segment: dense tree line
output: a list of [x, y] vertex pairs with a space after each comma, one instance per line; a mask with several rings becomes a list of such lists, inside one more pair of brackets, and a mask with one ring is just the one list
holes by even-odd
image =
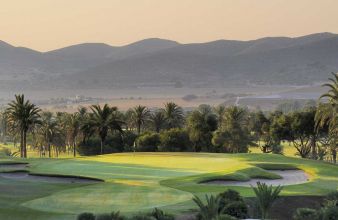
[[77, 151], [84, 155], [100, 154], [116, 152], [145, 151], [173, 151], [214, 152], [241, 153], [248, 152], [249, 146], [259, 146], [263, 153], [283, 153], [282, 142], [291, 142], [301, 157], [322, 160], [326, 158], [336, 163], [338, 132], [338, 75], [333, 73], [333, 77], [327, 85], [329, 91], [321, 97], [326, 99], [318, 105], [306, 107], [300, 110], [284, 113], [280, 111], [269, 112], [253, 111], [236, 106], [226, 107], [222, 105], [214, 108], [208, 105], [202, 105], [192, 111], [186, 112], [179, 106], [171, 102], [165, 104], [163, 108], [152, 110], [144, 106], [139, 105], [125, 112], [119, 111], [117, 107], [93, 105], [89, 108], [81, 107], [74, 113], [56, 112], [43, 112], [35, 105], [25, 99], [24, 95], [17, 95], [1, 116], [1, 136], [3, 140], [9, 139], [15, 143], [19, 142], [20, 157], [27, 157], [27, 143], [42, 156], [57, 156], [61, 153], [71, 153], [76, 156]]

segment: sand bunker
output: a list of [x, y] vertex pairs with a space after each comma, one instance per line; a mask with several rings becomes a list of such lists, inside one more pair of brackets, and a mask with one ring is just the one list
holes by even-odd
[[31, 174], [27, 172], [19, 171], [21, 172], [6, 172], [0, 173], [0, 177], [16, 180], [27, 181], [41, 182], [56, 183], [93, 183], [102, 182], [101, 180], [82, 177], [62, 176], [57, 176], [49, 175], [51, 176], [45, 175], [35, 174]]
[[266, 183], [267, 185], [271, 185], [275, 186], [280, 185], [291, 185], [305, 183], [309, 180], [309, 176], [302, 170], [269, 170], [269, 172], [275, 173], [281, 176], [283, 178], [281, 179], [277, 179], [269, 180], [271, 179], [254, 178], [247, 181], [218, 180], [214, 180], [203, 183], [206, 184], [221, 185], [232, 186], [241, 186], [250, 187], [250, 184], [251, 185], [255, 186], [257, 182]]
[[23, 169], [27, 167], [29, 165], [25, 163], [3, 163], [1, 164], [0, 165], [0, 170], [5, 169]]

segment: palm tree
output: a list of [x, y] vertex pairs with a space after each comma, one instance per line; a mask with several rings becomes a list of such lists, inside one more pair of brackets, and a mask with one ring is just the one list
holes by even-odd
[[332, 82], [322, 85], [329, 88], [329, 91], [321, 96], [320, 98], [327, 98], [329, 102], [325, 103], [321, 103], [318, 107], [315, 118], [317, 131], [322, 128], [328, 125], [328, 135], [330, 138], [330, 143], [331, 153], [333, 158], [333, 162], [336, 163], [337, 152], [338, 132], [338, 74], [333, 74], [333, 78], [328, 79]]
[[47, 145], [49, 159], [51, 156], [51, 145], [54, 140], [60, 133], [59, 125], [57, 122], [57, 121], [51, 112], [43, 112], [41, 115], [41, 124], [38, 129], [39, 129], [40, 132], [44, 141]]
[[226, 152], [238, 153], [242, 153], [247, 152], [248, 146], [252, 143], [251, 141], [250, 134], [248, 130], [245, 125], [246, 124], [247, 114], [246, 110], [237, 106], [227, 107], [224, 113], [222, 123], [214, 134], [212, 141], [214, 145], [220, 147], [220, 149]]
[[199, 209], [198, 214], [198, 219], [203, 220], [210, 220], [219, 217], [223, 210], [220, 210], [220, 197], [211, 195], [210, 198], [207, 194], [206, 197], [206, 204], [204, 204], [202, 200], [198, 197], [196, 195], [193, 199], [194, 203], [195, 202]]
[[254, 191], [261, 213], [262, 217], [262, 219], [266, 219], [268, 213], [274, 202], [278, 197], [279, 194], [283, 188], [283, 187], [279, 185], [274, 190], [272, 186], [273, 185], [268, 186], [264, 183], [257, 182], [257, 187], [255, 187], [251, 186]]
[[122, 121], [118, 120], [115, 116], [114, 118], [114, 112], [118, 110], [117, 109], [116, 107], [109, 107], [106, 103], [103, 107], [102, 109], [100, 105], [92, 105], [91, 107], [92, 113], [90, 118], [87, 123], [88, 123], [90, 127], [94, 128], [98, 133], [101, 139], [101, 154], [103, 154], [103, 149], [104, 143], [108, 134], [109, 129], [116, 130], [122, 132], [122, 126], [121, 128]]
[[201, 151], [203, 146], [204, 147], [208, 147], [208, 149], [211, 145], [212, 133], [213, 132], [217, 129], [217, 119], [213, 112], [207, 108], [203, 107], [201, 107], [197, 110], [195, 110], [188, 115], [187, 120], [187, 131], [188, 129], [190, 139], [194, 145], [194, 148], [196, 152]]
[[165, 126], [166, 122], [164, 113], [163, 109], [159, 109], [161, 110], [158, 110], [151, 114], [150, 119], [151, 122], [153, 127], [157, 133], [159, 133], [161, 129]]
[[73, 156], [76, 157], [76, 149], [77, 137], [79, 133], [81, 124], [80, 117], [81, 117], [80, 113], [76, 112], [72, 114], [71, 114], [68, 119], [68, 123], [69, 132], [72, 144], [73, 152]]
[[138, 105], [140, 106], [136, 106], [133, 110], [132, 117], [133, 122], [135, 125], [137, 129], [137, 133], [140, 134], [141, 130], [141, 127], [148, 121], [150, 116], [150, 112], [146, 106], [144, 106]]
[[164, 113], [168, 128], [172, 128], [179, 127], [182, 125], [183, 121], [183, 109], [176, 104], [172, 102], [169, 102], [165, 104]]
[[231, 129], [241, 127], [245, 124], [247, 113], [245, 109], [236, 106], [232, 106], [230, 107], [225, 109], [223, 116], [223, 123], [220, 125], [221, 127]]
[[15, 100], [11, 102], [8, 104], [9, 106], [6, 110], [7, 117], [9, 125], [13, 128], [17, 128], [20, 132], [20, 138], [21, 148], [20, 146], [21, 157], [27, 158], [27, 150], [26, 145], [27, 133], [30, 128], [35, 124], [39, 123], [40, 122], [39, 118], [40, 118], [39, 112], [40, 114], [40, 109], [30, 102], [29, 100], [25, 101], [24, 96], [25, 95], [15, 95]]

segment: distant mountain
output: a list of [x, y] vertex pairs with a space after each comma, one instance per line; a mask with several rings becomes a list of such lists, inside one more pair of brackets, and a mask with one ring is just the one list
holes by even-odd
[[43, 53], [26, 48], [20, 47], [15, 47], [5, 42], [0, 41], [0, 84], [7, 88], [14, 86], [19, 88], [24, 87], [44, 86], [49, 87], [58, 87], [58, 83], [55, 79], [79, 72], [105, 63], [138, 55], [169, 48], [178, 45], [178, 42], [153, 38], [140, 41], [125, 46], [115, 47], [106, 44], [98, 43], [86, 43], [67, 47]]
[[147, 86], [161, 85], [192, 86], [222, 86], [226, 84], [308, 84], [320, 81], [326, 80], [330, 72], [338, 72], [338, 35], [329, 33], [319, 33], [296, 38], [278, 37], [271, 37], [248, 41], [221, 40], [204, 43], [180, 44], [174, 41], [154, 38], [142, 40], [128, 45], [118, 47], [99, 43], [86, 43], [67, 47], [43, 53], [26, 48], [15, 47], [0, 40], [0, 86], [35, 87], [69, 87], [73, 88], [84, 87]]
[[69, 76], [69, 81], [90, 85], [112, 86], [125, 85], [153, 85], [157, 83], [176, 83], [193, 86], [221, 85], [234, 83], [245, 84], [306, 84], [326, 80], [330, 72], [338, 70], [338, 35], [327, 33], [322, 33], [296, 38], [266, 38], [250, 41], [233, 41], [223, 40], [206, 43], [178, 45], [174, 47], [136, 56], [109, 62]]
[[72, 65], [78, 69], [85, 69], [89, 67], [96, 66], [103, 63], [123, 59], [141, 54], [145, 54], [150, 52], [154, 52], [162, 49], [166, 49], [178, 45], [177, 42], [166, 40], [154, 38], [142, 40], [125, 46], [118, 47], [114, 47], [106, 44], [100, 43], [87, 43], [75, 45], [51, 51], [44, 53], [47, 55], [56, 57], [63, 60], [70, 65]]

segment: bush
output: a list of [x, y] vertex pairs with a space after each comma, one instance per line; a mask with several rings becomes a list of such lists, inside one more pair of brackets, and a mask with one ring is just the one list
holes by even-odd
[[228, 204], [237, 201], [244, 202], [243, 198], [240, 195], [237, 191], [230, 189], [229, 189], [222, 193], [221, 193], [218, 195], [220, 199], [220, 211], [224, 209]]
[[284, 149], [282, 145], [278, 144], [274, 144], [273, 146], [272, 144], [272, 153], [275, 154], [279, 154], [283, 155], [284, 153]]
[[160, 135], [157, 133], [155, 133], [147, 132], [138, 137], [136, 141], [137, 145], [136, 151], [146, 152], [152, 152], [157, 151], [158, 147], [160, 143]]
[[157, 220], [153, 217], [148, 215], [141, 214], [137, 214], [139, 215], [136, 215], [130, 218], [130, 220]]
[[134, 144], [136, 140], [137, 136], [134, 132], [130, 131], [124, 131], [123, 134], [123, 141], [124, 151], [126, 152], [130, 152], [134, 151]]
[[109, 214], [100, 214], [96, 216], [95, 220], [112, 220], [112, 216]]
[[[124, 147], [123, 146], [124, 140], [121, 134], [117, 132], [108, 135], [105, 141], [104, 149], [104, 153], [109, 153], [120, 152], [124, 151]], [[78, 148], [79, 153], [82, 155], [96, 155], [100, 153], [100, 146], [101, 140], [98, 136], [94, 136], [90, 138], [84, 143], [81, 143], [79, 147]]]
[[113, 212], [110, 214], [111, 218], [111, 220], [123, 220], [127, 219], [123, 216], [121, 216], [119, 211], [117, 212]]
[[224, 207], [223, 212], [223, 213], [234, 217], [240, 218], [242, 219], [247, 217], [248, 213], [248, 209], [246, 205], [243, 201], [234, 201], [229, 203]]
[[322, 214], [323, 215], [322, 220], [337, 220], [338, 218], [338, 207], [336, 206], [330, 206], [325, 208], [324, 207]]
[[149, 215], [153, 217], [157, 220], [173, 220], [175, 219], [174, 216], [170, 215], [159, 209], [155, 208], [151, 214]]
[[338, 191], [332, 191], [334, 192], [330, 192], [326, 197], [326, 200], [329, 201], [338, 201]]
[[215, 220], [236, 220], [238, 219], [234, 217], [226, 214], [223, 214], [215, 218], [213, 219]]
[[89, 213], [85, 212], [87, 213], [82, 213], [77, 216], [77, 220], [95, 220], [95, 215], [91, 213]]
[[219, 194], [219, 195], [221, 199], [221, 201], [243, 201], [243, 199], [240, 195], [239, 192], [236, 191], [231, 189], [229, 189], [224, 192]]
[[310, 220], [315, 220], [319, 219], [319, 216], [317, 211], [313, 209], [305, 208], [298, 208], [296, 211], [296, 212], [293, 217], [294, 220], [307, 220], [312, 219]]
[[168, 151], [173, 152], [180, 151], [184, 151], [188, 150], [191, 144], [190, 141], [188, 133], [185, 130], [181, 129], [175, 128], [168, 130], [164, 131], [160, 134], [160, 138], [161, 142], [159, 149], [162, 151]]

